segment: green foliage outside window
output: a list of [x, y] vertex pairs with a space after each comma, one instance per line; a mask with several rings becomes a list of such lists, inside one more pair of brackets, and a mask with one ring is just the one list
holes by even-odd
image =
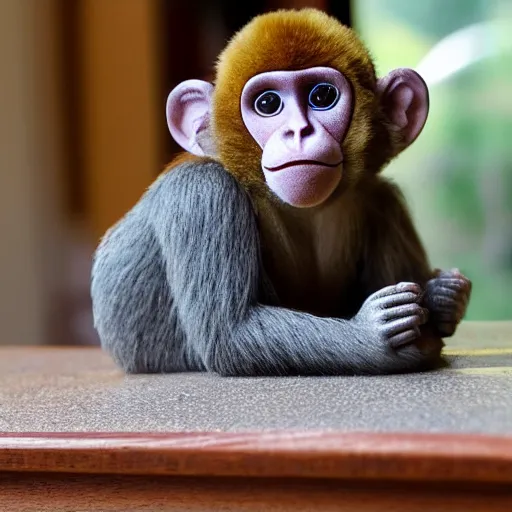
[[506, 0], [431, 0], [420, 2], [408, 0], [359, 0], [354, 3], [356, 28], [368, 45], [376, 61], [379, 75], [383, 75], [395, 67], [416, 67], [435, 45], [451, 34], [475, 24], [484, 24], [484, 35], [477, 41], [491, 50], [491, 54], [434, 83], [429, 83], [431, 106], [429, 120], [420, 138], [385, 170], [385, 174], [403, 187], [422, 237], [428, 249], [433, 265], [447, 268], [458, 267], [474, 281], [474, 292], [467, 318], [474, 320], [512, 319], [512, 43], [512, 2]]

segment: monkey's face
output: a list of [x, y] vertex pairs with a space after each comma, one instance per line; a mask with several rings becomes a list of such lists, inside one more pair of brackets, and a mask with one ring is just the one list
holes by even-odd
[[261, 166], [267, 185], [282, 201], [297, 207], [317, 206], [326, 200], [338, 186], [342, 178], [343, 162], [342, 143], [349, 127], [352, 109], [352, 93], [350, 85], [341, 72], [327, 67], [315, 67], [306, 70], [265, 72], [252, 77], [244, 86], [241, 97], [241, 113], [246, 128], [262, 150]]
[[397, 69], [378, 79], [369, 52], [354, 32], [326, 14], [316, 10], [305, 9], [297, 11], [279, 11], [258, 16], [233, 37], [218, 59], [215, 85], [199, 80], [188, 80], [179, 85], [170, 93], [167, 104], [167, 121], [172, 135], [182, 147], [193, 154], [214, 157], [253, 196], [270, 196], [278, 201], [302, 208], [320, 205], [343, 189], [355, 185], [363, 176], [379, 172], [385, 164], [411, 144], [421, 131], [428, 115], [428, 89], [419, 75], [410, 69]]

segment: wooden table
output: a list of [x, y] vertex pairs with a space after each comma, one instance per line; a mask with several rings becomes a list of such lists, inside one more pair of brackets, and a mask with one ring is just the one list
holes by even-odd
[[456, 338], [448, 342], [446, 352], [451, 367], [433, 373], [382, 377], [228, 379], [206, 374], [153, 375], [123, 376], [104, 353], [94, 348], [0, 348], [0, 431], [0, 512], [29, 511], [255, 511], [503, 511], [512, 510], [512, 323], [465, 323]]

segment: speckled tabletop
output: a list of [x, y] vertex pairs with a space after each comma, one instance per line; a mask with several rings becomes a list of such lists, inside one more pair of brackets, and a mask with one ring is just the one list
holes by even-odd
[[96, 348], [0, 347], [0, 431], [18, 432], [123, 431], [139, 432], [162, 431], [231, 431], [281, 429], [325, 429], [380, 432], [390, 431], [512, 434], [512, 322], [468, 323], [462, 325], [456, 337], [447, 341], [445, 352], [451, 364], [450, 368], [428, 373], [377, 377], [226, 378], [205, 374], [145, 375], [125, 376], [114, 365], [108, 356]]

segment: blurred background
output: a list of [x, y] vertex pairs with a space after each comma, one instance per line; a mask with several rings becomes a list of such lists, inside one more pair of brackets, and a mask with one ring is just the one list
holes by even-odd
[[317, 6], [355, 28], [372, 51], [380, 76], [397, 67], [413, 67], [423, 75], [431, 90], [431, 110], [427, 125], [418, 141], [384, 171], [402, 186], [434, 266], [459, 267], [474, 280], [474, 293], [467, 319], [477, 320], [512, 319], [512, 35], [512, 0], [314, 0], [179, 1], [175, 0], [0, 0], [0, 323], [2, 344], [97, 344], [92, 322], [89, 286], [91, 256], [103, 232], [129, 210], [178, 149], [167, 133], [164, 111], [167, 94], [177, 83], [188, 78], [211, 79], [214, 60], [232, 34], [258, 13], [282, 7]]

